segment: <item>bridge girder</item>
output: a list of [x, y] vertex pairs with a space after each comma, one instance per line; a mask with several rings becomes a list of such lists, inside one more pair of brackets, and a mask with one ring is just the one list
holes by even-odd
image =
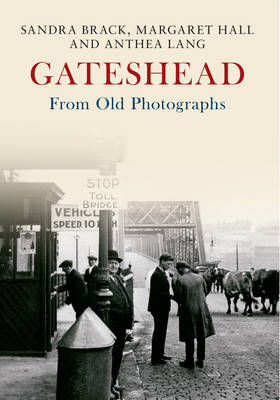
[[139, 235], [139, 241], [142, 240], [141, 245], [143, 248], [143, 238], [141, 239], [141, 235], [150, 235], [151, 240], [152, 234], [157, 235], [158, 244], [160, 251], [154, 252], [154, 246], [150, 240], [149, 245], [142, 249], [141, 253], [149, 252], [152, 246], [153, 254], [168, 251], [174, 256], [176, 260], [185, 260], [192, 264], [205, 261], [205, 254], [199, 208], [198, 202], [190, 201], [179, 201], [163, 202], [159, 201], [153, 202], [129, 202], [127, 210], [125, 214], [125, 233], [129, 236], [134, 235]]

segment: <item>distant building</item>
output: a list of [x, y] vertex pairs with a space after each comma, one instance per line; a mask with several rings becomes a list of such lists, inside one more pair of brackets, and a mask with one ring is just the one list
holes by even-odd
[[222, 223], [215, 225], [205, 227], [208, 234], [205, 238], [205, 242], [206, 256], [207, 260], [216, 259], [221, 260], [221, 267], [232, 270], [236, 269], [236, 245], [238, 245], [238, 262], [240, 270], [248, 270], [252, 267], [259, 268], [279, 268], [279, 227], [277, 223], [266, 224], [266, 226], [256, 227], [246, 221], [242, 224], [240, 220], [235, 223]]
[[267, 268], [279, 268], [279, 228], [276, 224], [271, 226], [264, 226], [255, 231], [254, 238], [252, 241], [253, 247], [253, 262], [255, 267], [260, 268], [264, 267]]
[[271, 269], [279, 268], [279, 247], [265, 246], [256, 246], [254, 249], [253, 260], [254, 266], [258, 268], [273, 268]]
[[[249, 252], [243, 252], [239, 251], [238, 254], [238, 269], [241, 270], [248, 270], [254, 265], [253, 262], [253, 258], [251, 253]], [[236, 252], [229, 252], [224, 254], [224, 257], [222, 261], [222, 267], [223, 267], [230, 270], [235, 270], [237, 269], [236, 256]]]

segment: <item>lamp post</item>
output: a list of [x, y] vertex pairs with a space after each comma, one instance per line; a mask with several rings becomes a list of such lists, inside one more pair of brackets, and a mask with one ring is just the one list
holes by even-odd
[[78, 255], [79, 249], [79, 240], [80, 236], [79, 236], [77, 231], [75, 237], [74, 235], [75, 241], [75, 254], [76, 258], [75, 256], [76, 260], [76, 269], [78, 272], [79, 257], [79, 253]]
[[239, 268], [239, 259], [238, 248], [238, 244], [236, 244], [236, 269], [238, 272]]
[[[112, 292], [109, 289], [110, 276], [109, 272], [108, 259], [108, 250], [112, 249], [113, 245], [112, 224], [112, 211], [102, 209], [99, 213], [99, 263], [96, 269], [96, 284], [97, 288], [95, 293], [96, 297], [96, 307], [95, 311], [105, 324], [108, 324], [108, 316], [110, 305], [110, 297], [112, 296]], [[107, 165], [100, 169], [100, 175], [106, 175], [115, 174], [115, 165]]]
[[203, 233], [203, 237], [207, 236], [206, 235], [206, 234], [210, 234], [210, 238], [208, 239], [210, 239], [209, 248], [210, 248], [209, 253], [209, 259], [213, 260], [214, 254], [213, 255], [214, 251], [214, 247], [215, 245], [214, 241], [213, 232], [211, 231], [207, 231]]

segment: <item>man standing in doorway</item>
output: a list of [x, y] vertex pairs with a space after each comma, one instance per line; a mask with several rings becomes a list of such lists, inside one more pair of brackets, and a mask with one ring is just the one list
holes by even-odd
[[66, 275], [66, 284], [60, 286], [56, 286], [54, 289], [57, 293], [61, 292], [68, 291], [69, 295], [69, 302], [66, 304], [72, 304], [73, 307], [76, 313], [76, 320], [81, 315], [87, 306], [87, 290], [86, 285], [80, 273], [73, 268], [73, 264], [72, 260], [65, 260], [58, 266], [62, 268]]
[[152, 339], [152, 346], [151, 361], [152, 365], [166, 364], [166, 360], [172, 359], [164, 354], [165, 342], [170, 308], [171, 304], [170, 286], [166, 272], [173, 264], [173, 258], [168, 254], [162, 254], [159, 259], [159, 265], [152, 274], [150, 282], [150, 293], [149, 297], [148, 310], [152, 315], [154, 319], [154, 329]]

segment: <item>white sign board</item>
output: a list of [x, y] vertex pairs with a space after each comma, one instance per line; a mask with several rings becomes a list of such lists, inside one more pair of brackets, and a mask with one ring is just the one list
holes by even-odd
[[36, 252], [36, 232], [30, 231], [26, 231], [28, 232], [20, 232], [20, 254], [35, 254]]
[[[52, 205], [51, 212], [51, 230], [55, 232], [56, 231], [76, 231], [85, 230], [98, 230], [99, 226], [99, 210], [93, 209], [83, 209], [76, 205], [54, 204], [56, 205]], [[117, 229], [118, 225], [117, 216], [115, 211], [113, 211], [113, 218], [112, 225], [113, 229]]]
[[80, 205], [81, 209], [113, 210], [117, 210], [122, 208], [126, 208], [122, 197], [123, 195], [121, 188], [121, 184], [120, 179], [116, 176], [110, 176], [108, 175], [104, 176], [98, 175], [88, 178], [86, 181], [85, 189], [85, 193], [83, 193], [83, 199]]

